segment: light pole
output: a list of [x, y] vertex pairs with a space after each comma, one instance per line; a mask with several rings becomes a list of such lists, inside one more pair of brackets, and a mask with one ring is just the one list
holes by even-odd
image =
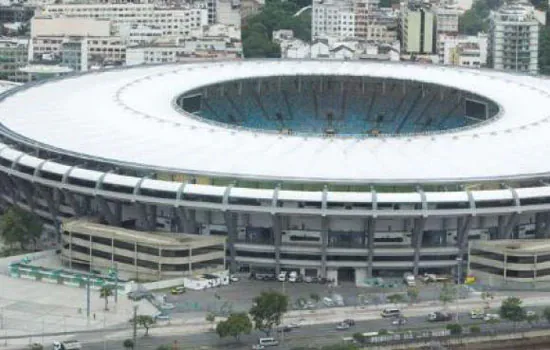
[[133, 305], [133, 338], [134, 348], [132, 349], [136, 350], [138, 349], [137, 342], [137, 314], [138, 306], [139, 306], [137, 303]]

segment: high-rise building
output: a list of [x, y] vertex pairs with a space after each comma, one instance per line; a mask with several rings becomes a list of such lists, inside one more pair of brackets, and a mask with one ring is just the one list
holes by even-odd
[[491, 67], [496, 69], [530, 73], [535, 74], [538, 72], [538, 54], [539, 24], [534, 16], [534, 7], [522, 1], [519, 1], [514, 3], [505, 5], [498, 10], [491, 13], [489, 35], [489, 55], [488, 60]]
[[435, 52], [436, 42], [436, 17], [429, 3], [417, 0], [405, 1], [402, 12], [401, 25], [401, 38], [402, 48], [404, 52], [411, 53], [429, 54]]
[[312, 39], [323, 37], [335, 37], [339, 38], [355, 36], [355, 17], [353, 0], [314, 0], [312, 6]]
[[8, 38], [4, 38], [0, 37], [0, 80], [8, 80], [16, 82], [27, 82], [27, 74], [20, 71], [20, 68], [24, 67], [27, 63], [27, 56], [28, 39]]
[[460, 11], [454, 6], [442, 6], [444, 7], [439, 7], [435, 10], [436, 18], [436, 25], [437, 35], [444, 34], [458, 34], [459, 28], [459, 21]]

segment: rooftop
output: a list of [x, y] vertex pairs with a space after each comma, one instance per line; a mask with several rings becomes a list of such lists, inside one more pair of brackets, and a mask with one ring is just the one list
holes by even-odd
[[[248, 60], [164, 65], [112, 70], [55, 81], [19, 91], [0, 102], [0, 122], [15, 133], [36, 141], [44, 147], [54, 147], [82, 157], [93, 157], [124, 165], [142, 166], [168, 172], [283, 181], [298, 181], [340, 183], [397, 183], [462, 182], [485, 180], [531, 178], [550, 174], [546, 155], [549, 151], [550, 117], [547, 112], [550, 105], [550, 80], [489, 70], [474, 70], [430, 65], [343, 61], [290, 61]], [[245, 131], [207, 123], [173, 108], [174, 99], [187, 91], [224, 81], [279, 75], [348, 75], [417, 80], [472, 92], [494, 101], [499, 105], [502, 114], [495, 120], [473, 128], [458, 129], [452, 132], [409, 135], [394, 137], [336, 138], [316, 136], [286, 136], [275, 133]]]

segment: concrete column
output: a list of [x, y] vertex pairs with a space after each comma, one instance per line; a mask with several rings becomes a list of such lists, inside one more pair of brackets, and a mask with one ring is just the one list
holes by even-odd
[[505, 252], [503, 255], [503, 272], [504, 282], [507, 283], [507, 255]]
[[134, 263], [136, 278], [137, 280], [139, 277], [138, 265], [137, 263], [138, 257], [137, 242], [134, 242]]
[[321, 277], [327, 278], [327, 249], [328, 245], [329, 225], [329, 218], [325, 216], [321, 218]]
[[545, 222], [544, 217], [545, 213], [536, 213], [535, 216], [535, 238], [539, 239], [544, 238], [544, 230]]
[[422, 217], [414, 219], [413, 236], [412, 234], [413, 241], [414, 255], [413, 274], [418, 276], [419, 271], [420, 251], [423, 237], [426, 218]]
[[161, 279], [162, 277], [162, 249], [160, 246], [158, 249], [158, 278]]
[[228, 230], [228, 245], [230, 252], [230, 268], [231, 272], [236, 272], [237, 268], [235, 243], [237, 238], [237, 221], [236, 214], [227, 211], [223, 213], [226, 226]]
[[505, 233], [506, 221], [505, 216], [500, 215], [501, 216], [498, 216], [497, 236], [497, 239], [503, 239], [505, 235]]
[[149, 215], [150, 213], [149, 220], [150, 228], [148, 228], [152, 231], [156, 231], [157, 229], [156, 224], [157, 226], [157, 206], [155, 205], [150, 205], [149, 208]]
[[89, 235], [89, 269], [90, 273], [92, 269], [93, 258], [92, 254], [93, 248], [93, 244], [92, 237], [93, 236]]
[[115, 238], [111, 237], [111, 265], [114, 266], [114, 258], [115, 252], [114, 239]]
[[114, 215], [115, 219], [120, 226], [122, 223], [122, 218], [123, 206], [122, 202], [118, 201], [115, 201], [114, 204]]
[[272, 214], [272, 223], [274, 239], [275, 253], [275, 258], [276, 266], [275, 264], [276, 272], [278, 275], [280, 272], [281, 266], [280, 262], [281, 248], [282, 235], [281, 222], [282, 220], [280, 215], [278, 215], [274, 214], [273, 216]]
[[193, 269], [192, 264], [192, 256], [193, 256], [192, 252], [192, 248], [190, 245], [189, 250], [189, 259], [188, 264], [189, 274], [192, 274]]
[[537, 279], [537, 255], [535, 254], [533, 258], [534, 258], [533, 267], [533, 283], [537, 284], [536, 283]]
[[69, 231], [69, 268], [72, 269], [73, 252], [72, 251], [72, 231]]
[[376, 219], [372, 218], [368, 218], [367, 233], [367, 278], [372, 278], [373, 274], [373, 269], [374, 245], [375, 230], [376, 224]]

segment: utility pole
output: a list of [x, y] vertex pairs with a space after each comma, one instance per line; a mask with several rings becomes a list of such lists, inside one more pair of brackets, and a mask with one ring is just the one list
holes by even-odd
[[133, 314], [133, 338], [134, 348], [132, 349], [136, 350], [138, 349], [137, 342], [137, 312], [138, 306], [137, 304], [133, 306], [134, 313]]
[[89, 325], [90, 317], [90, 276], [88, 273], [86, 287], [87, 306], [87, 319]]

